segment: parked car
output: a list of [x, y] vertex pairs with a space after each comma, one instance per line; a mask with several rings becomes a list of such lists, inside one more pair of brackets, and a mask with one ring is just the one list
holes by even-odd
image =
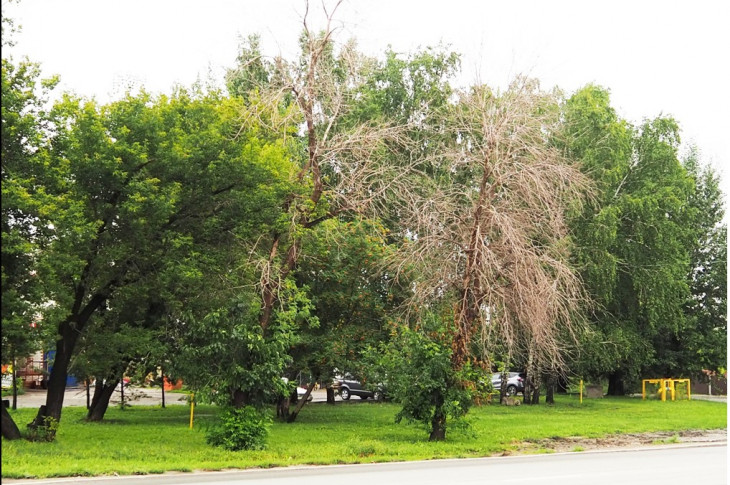
[[357, 396], [364, 400], [370, 398], [381, 400], [385, 396], [381, 385], [375, 390], [371, 390], [364, 387], [361, 382], [350, 374], [346, 374], [343, 376], [336, 376], [334, 380], [334, 386], [338, 391], [343, 400], [349, 400], [351, 396]]
[[[517, 372], [509, 372], [508, 377], [506, 391], [506, 396], [512, 396], [518, 393], [524, 393], [524, 382], [525, 374]], [[494, 373], [492, 376], [492, 385], [495, 391], [501, 391], [502, 377], [502, 373]]]
[[[298, 398], [303, 398], [307, 391], [307, 389], [303, 387], [298, 385], [296, 388]], [[283, 381], [288, 384], [289, 383], [289, 379], [285, 377], [282, 377], [282, 381]], [[308, 402], [313, 400], [313, 395], [312, 397], [311, 393], [308, 399]]]

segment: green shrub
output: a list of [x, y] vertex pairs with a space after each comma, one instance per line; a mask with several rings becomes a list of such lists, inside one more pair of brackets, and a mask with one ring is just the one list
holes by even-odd
[[230, 408], [221, 413], [218, 423], [209, 429], [206, 440], [209, 444], [222, 447], [231, 451], [248, 450], [259, 450], [265, 448], [271, 420], [268, 415], [250, 406], [240, 408]]
[[51, 442], [55, 439], [59, 426], [58, 420], [51, 416], [45, 416], [43, 419], [43, 424], [38, 426], [28, 426], [28, 433], [27, 437], [29, 441], [44, 442]]

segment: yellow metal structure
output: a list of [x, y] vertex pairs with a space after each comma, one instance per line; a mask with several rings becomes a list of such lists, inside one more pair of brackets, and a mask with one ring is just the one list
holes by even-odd
[[581, 378], [579, 388], [579, 394], [580, 396], [579, 401], [582, 405], [583, 399], [583, 381]]
[[194, 397], [194, 393], [191, 393], [190, 398], [190, 420], [189, 429], [193, 429], [194, 409], [195, 404]]
[[642, 399], [646, 399], [646, 384], [658, 384], [658, 393], [662, 401], [667, 401], [667, 393], [670, 393], [672, 402], [676, 397], [676, 385], [680, 383], [686, 383], [687, 395], [688, 400], [691, 400], [690, 379], [662, 378], [664, 379], [646, 379], [642, 380]]

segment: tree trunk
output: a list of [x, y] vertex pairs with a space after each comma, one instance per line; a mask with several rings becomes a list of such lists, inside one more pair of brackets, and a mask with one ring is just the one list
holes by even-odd
[[290, 397], [282, 395], [279, 398], [277, 402], [277, 411], [276, 413], [278, 418], [282, 421], [287, 422], [290, 415]]
[[161, 405], [163, 409], [166, 407], [165, 396], [165, 382], [164, 373], [162, 373], [161, 382], [161, 391], [162, 401]]
[[334, 405], [335, 403], [335, 391], [333, 387], [329, 385], [326, 389], [327, 403], [328, 404]]
[[250, 403], [249, 397], [247, 393], [240, 389], [236, 389], [233, 393], [232, 398], [232, 405], [236, 408], [242, 408]]
[[305, 395], [301, 399], [297, 405], [295, 409], [288, 418], [287, 422], [291, 423], [295, 421], [299, 413], [308, 400], [315, 386], [319, 376], [317, 376], [308, 386]]
[[103, 420], [105, 413], [108, 409], [109, 403], [115, 389], [119, 382], [118, 378], [110, 382], [102, 383], [101, 379], [97, 379], [94, 395], [87, 416], [87, 421], [97, 422]]
[[501, 373], [500, 380], [500, 399], [498, 403], [503, 404], [506, 397], [508, 377], [508, 375], [506, 371], [505, 371]]
[[441, 396], [436, 400], [438, 401], [435, 407], [431, 422], [431, 431], [429, 437], [429, 441], [444, 441], [446, 436], [446, 415], [443, 406], [443, 397]]
[[555, 386], [556, 380], [554, 376], [550, 375], [545, 379], [546, 385], [546, 390], [545, 403], [550, 405], [554, 404], [554, 398]]
[[538, 376], [537, 375], [533, 382], [532, 394], [531, 399], [531, 403], [529, 404], [535, 405], [539, 405], [540, 399], [540, 377]]
[[608, 386], [607, 395], [614, 396], [621, 396], [625, 395], [625, 390], [622, 373], [618, 372], [614, 372], [608, 376]]
[[17, 395], [18, 397], [17, 380], [16, 359], [13, 355], [12, 363], [13, 367], [12, 376], [12, 409], [15, 410], [17, 409]]
[[0, 424], [1, 432], [3, 438], [9, 440], [21, 439], [21, 434], [19, 429], [7, 410], [3, 404], [1, 411], [2, 412]]
[[55, 421], [60, 421], [65, 394], [68, 369], [76, 342], [78, 337], [78, 332], [67, 323], [61, 326], [61, 337], [56, 343], [56, 351], [53, 366], [50, 372], [45, 406], [41, 406], [35, 419], [29, 426], [33, 428], [43, 424], [45, 417], [52, 417]]

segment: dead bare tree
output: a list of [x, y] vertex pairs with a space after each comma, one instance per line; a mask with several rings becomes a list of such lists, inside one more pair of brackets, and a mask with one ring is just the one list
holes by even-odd
[[[265, 255], [259, 260], [261, 305], [259, 324], [265, 331], [271, 324], [284, 281], [294, 270], [300, 257], [303, 231], [310, 230], [325, 220], [345, 214], [375, 216], [384, 209], [388, 196], [401, 191], [408, 171], [408, 164], [393, 163], [394, 153], [408, 144], [405, 127], [377, 119], [358, 119], [352, 112], [356, 105], [358, 93], [376, 64], [374, 60], [359, 53], [354, 42], [337, 45], [334, 40], [333, 17], [342, 1], [326, 12], [326, 26], [320, 33], [314, 32], [308, 23], [309, 5], [303, 19], [302, 53], [299, 59], [290, 62], [278, 56], [269, 65], [272, 73], [250, 96], [241, 122], [266, 129], [293, 143], [290, 183], [292, 190], [285, 198], [282, 209], [290, 223], [257, 242], [258, 250], [251, 253]], [[305, 145], [305, 156], [296, 154], [296, 146]]]
[[409, 193], [403, 200], [404, 225], [411, 233], [410, 241], [396, 256], [399, 267], [415, 268], [419, 276], [414, 284], [413, 307], [426, 308], [433, 299], [453, 298], [453, 365], [457, 370], [470, 358], [472, 346], [481, 342], [489, 351], [498, 341], [512, 355], [526, 351], [543, 370], [560, 368], [567, 339], [574, 335], [579, 321], [575, 318], [584, 298], [581, 283], [568, 263], [569, 246], [565, 212], [578, 204], [589, 189], [589, 183], [572, 162], [564, 157], [551, 141], [559, 132], [558, 102], [554, 94], [541, 91], [536, 81], [518, 77], [503, 93], [479, 85], [461, 93], [443, 123], [451, 137], [431, 163], [439, 177], [434, 177], [427, 191]]

